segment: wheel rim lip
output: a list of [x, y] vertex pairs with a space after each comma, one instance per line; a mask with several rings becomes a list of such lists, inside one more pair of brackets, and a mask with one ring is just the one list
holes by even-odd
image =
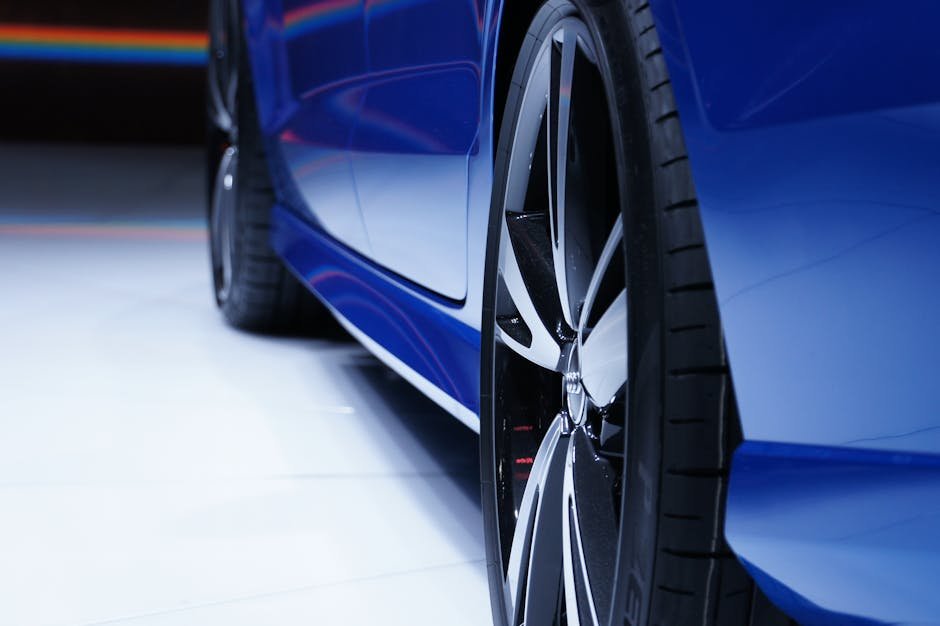
[[237, 205], [238, 138], [237, 115], [238, 69], [238, 8], [236, 3], [230, 0], [213, 0], [210, 9], [210, 52], [207, 70], [208, 95], [207, 102], [209, 120], [225, 137], [224, 148], [219, 156], [213, 181], [209, 212], [210, 220], [210, 248], [215, 296], [218, 304], [224, 304], [230, 296], [234, 270], [235, 220]]
[[237, 180], [238, 150], [236, 146], [229, 146], [223, 153], [215, 179], [211, 216], [211, 242], [215, 287], [217, 300], [222, 304], [228, 299], [231, 289], [233, 270], [234, 226], [234, 218], [237, 199]]
[[[538, 74], [550, 72], [547, 55], [560, 32], [567, 27], [574, 27], [576, 31], [578, 48], [592, 64], [597, 65], [597, 57], [586, 24], [577, 17], [567, 17], [558, 22], [546, 37], [527, 75], [516, 124], [512, 131], [513, 139], [507, 166], [507, 181], [502, 199], [503, 203], [499, 215], [500, 221], [504, 223], [510, 207], [520, 206], [519, 198], [525, 198], [529, 183], [529, 175], [519, 176], [521, 170], [531, 170], [536, 145], [546, 109], [533, 104], [533, 99], [538, 100], [538, 92], [533, 96], [530, 90], [535, 82], [536, 88], [551, 80]], [[580, 359], [585, 336], [581, 328], [575, 328], [575, 337], [562, 347], [557, 370], [562, 376], [562, 406], [568, 409], [570, 429], [562, 434], [570, 438], [575, 431], [585, 433], [584, 416], [591, 406], [601, 408], [580, 383], [581, 364]], [[519, 607], [514, 604], [507, 586], [505, 605], [510, 623], [517, 618], [516, 613]], [[565, 386], [565, 375], [578, 375], [579, 389], [574, 393], [569, 393]], [[508, 232], [502, 228], [500, 240], [499, 273], [503, 268], [503, 249]], [[498, 517], [506, 513], [500, 511], [508, 503], [497, 497], [496, 511]], [[497, 352], [502, 342], [498, 328], [493, 338]], [[528, 138], [524, 146], [532, 149], [520, 149], [520, 138]], [[589, 602], [592, 616], [598, 617], [593, 602]], [[536, 120], [531, 118], [533, 109], [541, 111]], [[566, 463], [575, 463], [569, 453], [566, 457]], [[500, 541], [506, 541], [500, 530]], [[564, 510], [569, 506], [566, 498]], [[572, 403], [579, 404], [578, 408], [573, 407]], [[497, 467], [496, 477], [501, 475]], [[504, 584], [508, 584], [509, 580], [504, 578]], [[535, 361], [528, 363], [539, 366]], [[528, 112], [529, 119], [523, 119]]]

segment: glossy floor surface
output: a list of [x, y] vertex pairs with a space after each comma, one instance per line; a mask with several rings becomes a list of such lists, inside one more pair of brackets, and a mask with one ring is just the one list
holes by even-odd
[[477, 477], [476, 435], [430, 403], [349, 339], [269, 338], [247, 335], [225, 326], [211, 302], [202, 214], [202, 164], [199, 150], [159, 148], [0, 145], [0, 556], [0, 623], [18, 626], [111, 624], [172, 625], [486, 624], [489, 619]]

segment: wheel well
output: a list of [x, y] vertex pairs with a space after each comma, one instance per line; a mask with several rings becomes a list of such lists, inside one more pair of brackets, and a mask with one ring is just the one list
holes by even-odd
[[503, 114], [516, 60], [529, 27], [538, 10], [543, 5], [543, 0], [504, 0], [502, 10], [497, 43], [493, 108], [494, 134], [494, 146], [501, 128]]

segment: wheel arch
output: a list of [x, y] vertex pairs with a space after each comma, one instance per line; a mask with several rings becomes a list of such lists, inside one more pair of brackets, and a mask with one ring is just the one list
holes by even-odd
[[495, 146], [501, 126], [504, 106], [511, 82], [516, 59], [529, 26], [542, 4], [544, 0], [516, 0], [508, 3], [504, 0], [497, 0], [498, 25], [493, 80], [493, 124], [492, 128]]

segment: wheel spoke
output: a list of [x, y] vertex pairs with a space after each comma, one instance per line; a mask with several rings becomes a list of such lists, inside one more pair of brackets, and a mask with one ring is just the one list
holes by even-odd
[[618, 217], [612, 227], [598, 260], [587, 289], [579, 325], [577, 326], [578, 332], [583, 335], [586, 329], [586, 323], [590, 316], [603, 279], [622, 244], [623, 232], [622, 218]]
[[576, 312], [572, 310], [566, 271], [566, 216], [568, 135], [570, 128], [570, 99], [573, 80], [577, 36], [572, 28], [564, 28], [555, 34], [555, 41], [560, 43], [560, 51], [556, 50], [555, 45], [551, 45], [551, 78], [548, 99], [549, 126], [547, 159], [553, 254], [554, 266], [561, 306], [565, 321], [571, 328], [576, 328]]
[[592, 316], [602, 282], [622, 245], [623, 234], [622, 219], [618, 218], [613, 226], [603, 249], [588, 287], [578, 330], [581, 343], [581, 369], [582, 383], [596, 405], [602, 407], [607, 405], [627, 380], [627, 353], [628, 349], [627, 326], [627, 302], [625, 289], [618, 294], [600, 316], [593, 328], [587, 328], [587, 323]]
[[582, 38], [583, 25], [576, 21], [567, 22], [554, 34], [550, 48], [550, 78], [547, 109], [549, 124], [547, 160], [553, 260], [559, 299], [565, 322], [572, 328], [577, 328], [579, 305], [585, 294], [591, 263], [585, 251], [589, 249], [585, 216], [585, 203], [579, 195], [579, 184], [570, 184], [571, 178], [580, 183], [579, 165], [575, 163], [573, 172], [569, 173], [570, 141], [572, 130], [572, 94], [576, 61]]
[[506, 583], [507, 603], [510, 624], [525, 624], [529, 626], [552, 626], [557, 603], [550, 601], [558, 595], [562, 573], [562, 520], [558, 514], [561, 509], [566, 456], [569, 437], [563, 434], [565, 416], [557, 416], [550, 425], [534, 460], [518, 513], [507, 570]]
[[504, 211], [523, 212], [532, 165], [532, 160], [541, 131], [546, 105], [545, 98], [548, 91], [550, 76], [548, 51], [543, 50], [533, 66], [526, 89], [523, 95], [518, 116], [520, 121], [515, 128], [508, 168], [503, 207]]
[[500, 276], [511, 303], [497, 303], [497, 335], [503, 343], [529, 361], [553, 371], [558, 369], [561, 352], [559, 332], [560, 311], [553, 295], [556, 291], [550, 244], [543, 206], [527, 207], [530, 180], [533, 176], [532, 160], [539, 147], [544, 125], [545, 98], [549, 88], [549, 57], [546, 49], [534, 64], [520, 106], [520, 123], [516, 127], [512, 151], [510, 155], [500, 238]]
[[565, 464], [563, 516], [563, 570], [568, 626], [595, 626], [604, 622], [610, 609], [617, 539], [617, 527], [612, 487], [613, 481], [611, 466], [596, 455], [588, 437], [581, 428], [572, 433]]
[[[551, 278], [551, 273], [539, 268], [539, 255], [533, 253], [538, 247], [526, 236], [531, 220], [524, 214], [510, 214], [504, 222], [500, 254], [500, 275], [517, 316], [497, 317], [497, 333], [503, 342], [526, 359], [540, 366], [554, 371], [558, 369], [561, 351], [557, 336], [545, 323], [548, 314], [540, 314], [537, 306], [539, 295], [545, 292], [536, 276]], [[513, 332], [511, 325], [517, 324], [520, 318], [529, 333]], [[522, 266], [528, 266], [530, 281], [526, 282]], [[509, 223], [513, 224], [514, 237], [510, 236]], [[530, 292], [530, 282], [534, 283]]]
[[582, 344], [580, 356], [582, 384], [596, 406], [604, 407], [612, 402], [616, 394], [627, 381], [627, 308], [626, 292], [624, 289], [604, 312], [588, 337]]

